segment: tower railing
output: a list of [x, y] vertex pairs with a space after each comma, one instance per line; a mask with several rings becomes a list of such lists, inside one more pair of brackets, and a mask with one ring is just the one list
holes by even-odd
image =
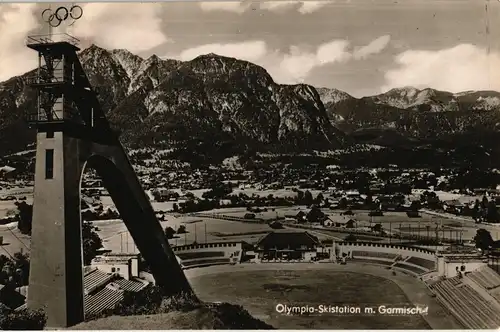
[[69, 121], [76, 123], [82, 123], [79, 111], [74, 107], [76, 106], [74, 98], [76, 90], [73, 89], [75, 84], [75, 68], [74, 63], [78, 61], [75, 53], [79, 50], [78, 46], [79, 40], [71, 35], [64, 33], [59, 34], [41, 35], [34, 35], [28, 36], [26, 42], [28, 47], [39, 53], [39, 65], [38, 69], [34, 71], [25, 79], [27, 84], [37, 90], [38, 94], [38, 102], [37, 109], [26, 116], [27, 120], [30, 125], [57, 123]]
[[76, 47], [80, 44], [80, 40], [66, 33], [60, 33], [58, 34], [33, 35], [27, 37], [26, 41], [26, 45], [43, 44], [49, 44], [53, 43], [66, 42]]
[[32, 86], [41, 85], [45, 85], [47, 86], [51, 84], [57, 84], [68, 83], [61, 77], [63, 72], [63, 68], [58, 68], [51, 71], [47, 70], [47, 69], [42, 67], [36, 72], [24, 78], [26, 84]]

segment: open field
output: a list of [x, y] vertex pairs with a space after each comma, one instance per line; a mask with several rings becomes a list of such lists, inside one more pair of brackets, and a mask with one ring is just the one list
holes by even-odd
[[[15, 201], [0, 201], [0, 218], [4, 218], [15, 213], [16, 209], [15, 205], [14, 204]], [[31, 202], [27, 201], [28, 202], [31, 204], [32, 203], [32, 199]]]
[[[400, 273], [393, 275], [388, 270], [378, 267], [350, 262], [346, 265], [328, 264], [243, 264], [235, 266], [217, 266], [187, 270], [185, 273], [198, 296], [205, 301], [226, 301], [241, 305], [255, 317], [261, 319], [277, 328], [287, 329], [404, 329], [453, 328], [458, 328], [456, 321], [442, 309], [423, 284], [414, 278]], [[292, 306], [317, 306], [322, 305], [340, 306], [377, 307], [381, 305], [396, 307], [413, 304], [429, 306], [429, 314], [424, 318], [420, 316], [387, 316], [379, 314], [368, 315], [362, 314], [341, 315], [332, 313], [317, 313], [306, 315], [296, 315], [290, 316], [278, 313], [275, 308], [277, 304]]]
[[[420, 218], [411, 218], [407, 216], [406, 212], [384, 212], [384, 216], [369, 216], [369, 211], [365, 210], [354, 210], [352, 216], [339, 216], [345, 210], [337, 210], [323, 209], [321, 210], [333, 220], [346, 219], [353, 219], [357, 221], [357, 227], [370, 227], [370, 221], [372, 226], [379, 222], [386, 231], [392, 230], [394, 232], [400, 231], [403, 233], [418, 233], [419, 227], [422, 235], [426, 235], [428, 225], [431, 233], [435, 231], [436, 225], [442, 226], [445, 231], [445, 237], [450, 237], [450, 230], [454, 231], [453, 236], [456, 236], [455, 231], [464, 231], [464, 239], [469, 240], [473, 238], [478, 227], [477, 225], [472, 224], [444, 216], [432, 215], [420, 212]], [[301, 211], [307, 211], [306, 206], [294, 206], [292, 207], [275, 207], [275, 211], [272, 211], [272, 207], [267, 207], [268, 211], [259, 213], [255, 213], [256, 218], [261, 218], [267, 220], [288, 215], [294, 215]], [[217, 210], [207, 211], [203, 213], [218, 213], [230, 216], [243, 217], [248, 211], [244, 208], [222, 208]], [[493, 233], [500, 231], [500, 227], [496, 229], [492, 228], [492, 237], [500, 239], [498, 235]], [[479, 227], [486, 227], [483, 224]]]
[[[17, 201], [13, 200], [8, 200], [10, 201], [0, 201], [0, 218], [4, 218], [10, 215], [11, 214], [15, 213], [16, 209], [15, 202]], [[29, 195], [17, 195], [17, 197], [26, 197], [26, 198], [25, 202], [29, 204], [33, 204], [33, 199], [32, 195], [28, 196]]]
[[[186, 217], [182, 216], [178, 217], [168, 215], [167, 220], [160, 223], [163, 229], [168, 226], [172, 227], [176, 230], [180, 225], [184, 225], [189, 233], [183, 234], [179, 234], [178, 237], [170, 240], [171, 245], [180, 245], [189, 244], [196, 240], [199, 243], [231, 240], [238, 241], [245, 241], [251, 243], [255, 243], [264, 235], [268, 232], [274, 231], [266, 224], [258, 224], [197, 217]], [[137, 252], [132, 238], [123, 222], [119, 220], [110, 220], [94, 221], [93, 224], [98, 227], [98, 232], [103, 242], [104, 248], [118, 252]], [[26, 250], [25, 246], [29, 247], [29, 238], [18, 231], [16, 225], [9, 226], [0, 226], [0, 236], [4, 236], [4, 242], [9, 244], [3, 247], [11, 254], [22, 249]], [[332, 235], [328, 235], [316, 232], [311, 232], [315, 235], [322, 239], [332, 238]], [[339, 234], [343, 238], [348, 234]], [[292, 229], [288, 231], [298, 231]], [[5, 254], [4, 250], [0, 249]]]
[[[180, 245], [189, 244], [196, 240], [198, 243], [222, 241], [245, 241], [249, 243], [256, 243], [263, 236], [267, 233], [273, 231], [267, 224], [257, 224], [206, 218], [194, 217], [178, 217], [168, 216], [168, 221], [161, 222], [162, 228], [169, 226], [176, 229], [181, 225], [185, 225], [188, 233], [184, 234], [179, 234], [177, 238], [169, 240], [171, 245]], [[93, 224], [99, 227], [99, 234], [103, 240], [104, 248], [119, 252], [138, 252], [134, 247], [134, 243], [125, 226], [121, 221], [98, 221]], [[328, 234], [312, 231], [311, 233], [318, 237], [320, 240], [332, 238], [336, 238], [334, 234]], [[199, 220], [203, 218], [203, 222], [190, 223], [189, 220]], [[298, 230], [290, 229], [284, 229], [280, 231], [288, 231], [295, 232]], [[339, 234], [343, 238], [348, 234]]]
[[[181, 217], [167, 216], [167, 221], [161, 222], [162, 228], [169, 226], [176, 230], [180, 225], [184, 225], [189, 233], [176, 235], [179, 237], [170, 240], [171, 245], [180, 245], [189, 244], [196, 240], [199, 243], [231, 240], [240, 241], [245, 241], [253, 243], [259, 240], [265, 233], [273, 230], [266, 224], [256, 224], [222, 220], [196, 217]], [[128, 233], [125, 225], [120, 221], [97, 221], [93, 224], [99, 227], [99, 234], [103, 240], [105, 248], [120, 252], [128, 251], [133, 252], [133, 239]], [[202, 219], [202, 222], [189, 222]]]
[[[369, 211], [365, 210], [353, 210], [354, 216], [339, 216], [345, 210], [338, 210], [322, 209], [322, 211], [334, 220], [343, 219], [353, 219], [357, 221], [357, 227], [367, 227], [380, 223], [385, 231], [399, 232], [407, 234], [418, 234], [420, 228], [420, 236], [427, 236], [427, 227], [429, 227], [429, 235], [434, 237], [436, 226], [439, 225], [440, 229], [439, 237], [443, 237], [443, 228], [445, 238], [459, 238], [462, 231], [462, 240], [472, 240], [474, 237], [478, 228], [484, 228], [490, 231], [494, 240], [500, 239], [500, 227], [484, 225], [477, 225], [473, 223], [454, 219], [446, 216], [436, 215], [421, 213], [419, 218], [409, 218], [405, 212], [384, 212], [383, 216], [373, 217], [369, 216]], [[275, 211], [272, 211], [272, 207], [267, 207], [267, 212], [256, 213], [256, 218], [261, 218], [267, 220], [288, 215], [294, 215], [301, 211], [307, 211], [306, 206], [295, 206], [291, 207], [275, 207]], [[217, 213], [237, 217], [243, 217], [248, 211], [244, 208], [223, 208], [202, 213]]]
[[[438, 190], [439, 191], [435, 191], [436, 194], [441, 201], [456, 200], [454, 199], [459, 200], [462, 204], [473, 202], [477, 199], [481, 200], [482, 196], [479, 195], [475, 196], [459, 194], [452, 193]], [[414, 191], [411, 196], [415, 198], [419, 198], [420, 194], [424, 192], [425, 191], [421, 189], [419, 190], [414, 190]]]
[[362, 210], [353, 210], [354, 215], [348, 217], [364, 222], [368, 222], [368, 224], [371, 220], [373, 224], [377, 223], [386, 224], [392, 223], [395, 225], [400, 223], [405, 224], [414, 224], [433, 223], [443, 221], [444, 218], [433, 216], [421, 214], [421, 218], [409, 218], [405, 212], [384, 212], [384, 216], [376, 216], [372, 217], [368, 215], [370, 211]]
[[[267, 207], [259, 207], [259, 209], [267, 209], [267, 211], [257, 213], [253, 212], [256, 218], [267, 220], [275, 219], [278, 217], [284, 217], [287, 215], [296, 215], [299, 211], [303, 210], [307, 210], [305, 206], [279, 207], [274, 207], [271, 206]], [[201, 212], [204, 213], [209, 213], [220, 214], [237, 217], [243, 218], [245, 214], [249, 213], [246, 208], [222, 208]]]
[[[179, 204], [180, 203], [175, 201], [169, 202], [171, 201], [165, 202], [157, 202], [151, 201], [151, 204], [155, 211], [168, 211], [172, 210], [175, 203]], [[114, 204], [110, 196], [100, 196], [100, 200], [103, 205], [104, 208], [110, 207], [114, 207]]]
[[[459, 233], [463, 231], [462, 239], [471, 241], [474, 237], [478, 228], [484, 228], [490, 231], [494, 240], [500, 239], [500, 227], [484, 225], [477, 225], [472, 222], [466, 222], [446, 217], [446, 216], [431, 215], [426, 213], [420, 213], [420, 218], [411, 218], [407, 216], [405, 212], [384, 212], [384, 216], [372, 217], [368, 215], [369, 211], [354, 210], [354, 215], [346, 217], [359, 221], [362, 226], [369, 226], [371, 221], [373, 225], [379, 223], [382, 225], [383, 229], [387, 231], [391, 230], [409, 234], [409, 233], [416, 234], [420, 231], [421, 236], [426, 236], [428, 226], [430, 236], [434, 236], [437, 225], [441, 226], [439, 236], [443, 237], [442, 229], [444, 229], [444, 238], [457, 238]], [[333, 211], [324, 209], [323, 212], [335, 218], [342, 211]]]
[[[251, 243], [255, 243], [268, 232], [274, 231], [266, 224], [257, 224], [198, 217], [187, 217], [183, 216], [177, 217], [168, 215], [166, 221], [161, 222], [162, 228], [169, 226], [176, 230], [180, 225], [184, 225], [188, 232], [170, 240], [171, 245], [180, 245], [192, 243], [195, 239], [199, 243], [231, 240], [236, 241], [245, 241]], [[391, 227], [393, 231], [397, 231], [400, 223], [404, 233], [408, 233], [407, 227], [412, 226], [414, 234], [418, 233], [415, 228], [420, 227], [422, 237], [427, 235], [426, 225], [434, 225], [430, 229], [430, 235], [434, 236], [435, 221], [440, 221], [444, 225], [449, 225], [447, 229], [463, 230], [464, 234], [462, 238], [467, 241], [473, 238], [477, 229], [477, 225], [466, 225], [462, 228], [458, 227], [459, 222], [450, 219], [422, 214], [422, 218], [414, 219], [407, 217], [405, 213], [395, 212], [388, 212], [382, 217], [375, 217], [374, 222], [382, 224], [383, 228], [387, 230]], [[103, 240], [104, 248], [118, 252], [137, 252], [132, 238], [121, 220], [93, 221], [99, 229], [99, 234]], [[7, 226], [0, 226], [0, 236], [4, 236], [4, 240], [7, 244], [0, 249], [2, 253], [6, 254], [5, 250], [12, 254], [17, 251], [24, 250], [29, 246], [29, 238], [19, 233], [15, 225], [11, 225], [9, 230]], [[328, 239], [341, 240], [348, 236], [349, 232], [343, 233], [333, 232], [326, 229], [307, 230], [321, 240]], [[230, 215], [240, 215], [247, 212], [243, 207], [239, 209], [219, 209], [218, 212]], [[367, 211], [355, 211], [353, 218], [366, 221], [370, 219]], [[500, 239], [500, 231], [497, 227], [480, 225], [490, 230], [494, 239]], [[298, 211], [296, 206], [291, 208], [276, 208], [278, 214], [284, 214]], [[449, 230], [445, 230], [445, 237], [450, 236]], [[298, 231], [292, 228], [288, 231]], [[360, 238], [360, 240], [374, 240]], [[268, 212], [275, 215], [276, 212]], [[388, 238], [385, 242], [389, 242]]]
[[[461, 231], [463, 240], [472, 240], [478, 228], [484, 228], [490, 231], [494, 240], [500, 240], [500, 226], [476, 225], [470, 222], [455, 219], [445, 216], [433, 215], [422, 213], [420, 218], [410, 218], [403, 212], [385, 212], [383, 217], [370, 217], [367, 211], [355, 211], [353, 216], [345, 216], [359, 221], [359, 226], [369, 226], [372, 220], [372, 225], [378, 223], [382, 224], [383, 229], [387, 231], [418, 234], [418, 228], [422, 236], [435, 235], [436, 225], [443, 225], [444, 237], [458, 238]], [[189, 232], [169, 241], [174, 245], [180, 245], [193, 242], [240, 240], [255, 243], [267, 232], [273, 231], [268, 225], [195, 217], [181, 217], [167, 216], [167, 221], [161, 222], [162, 228], [170, 226], [176, 229], [183, 223]], [[128, 233], [124, 224], [120, 220], [110, 221], [98, 221], [94, 224], [100, 228], [99, 233], [104, 242], [105, 248], [117, 251], [134, 251], [133, 239]], [[15, 226], [11, 226], [9, 231], [7, 225], [2, 225], [0, 229], [0, 236], [4, 236], [4, 241], [7, 245], [0, 249], [6, 255], [5, 248], [10, 254], [29, 247], [29, 238], [20, 234]], [[295, 206], [291, 207], [273, 207], [268, 207], [266, 212], [256, 213], [256, 217], [268, 220], [287, 215], [294, 215], [301, 211], [307, 210], [305, 206]], [[32, 203], [33, 197], [29, 192], [33, 188], [13, 188], [8, 190], [1, 190], [2, 195], [26, 196], [26, 203]], [[207, 211], [203, 213], [218, 213], [242, 218], [248, 211], [244, 208], [222, 208], [211, 211]], [[249, 195], [253, 193], [266, 196], [270, 194], [289, 196], [295, 193], [289, 189], [261, 191], [254, 189], [245, 189], [244, 192]], [[319, 230], [310, 231], [321, 239], [332, 238], [338, 240], [345, 238], [349, 233], [337, 233]], [[0, 201], [0, 218], [15, 212], [15, 201]], [[175, 202], [152, 202], [153, 209], [165, 211], [170, 210]], [[110, 196], [101, 196], [101, 201], [106, 208], [114, 205]], [[335, 220], [342, 211], [326, 209], [321, 209]], [[200, 196], [205, 190], [200, 190], [193, 193]], [[461, 195], [450, 194], [452, 199]], [[463, 200], [470, 200], [474, 197], [464, 197]], [[202, 222], [190, 223], [201, 218]], [[313, 195], [317, 195], [318, 191], [313, 191]], [[441, 230], [439, 236], [443, 236]], [[243, 190], [234, 191], [238, 193]]]

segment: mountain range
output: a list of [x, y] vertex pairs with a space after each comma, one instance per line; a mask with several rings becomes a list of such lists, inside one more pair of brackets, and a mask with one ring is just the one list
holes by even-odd
[[[500, 121], [500, 93], [492, 91], [472, 91], [455, 94], [431, 89], [420, 90], [412, 87], [394, 89], [380, 95], [356, 98], [340, 90], [314, 87], [306, 84], [288, 85], [276, 84], [265, 69], [249, 62], [213, 54], [202, 55], [190, 61], [164, 60], [156, 56], [144, 59], [125, 50], [106, 50], [93, 45], [79, 53], [79, 58], [90, 81], [98, 93], [98, 98], [112, 126], [120, 132], [122, 142], [128, 147], [152, 146], [193, 153], [207, 153], [217, 150], [229, 155], [247, 150], [292, 153], [301, 153], [316, 150], [326, 151], [345, 147], [357, 142], [366, 142], [384, 145], [399, 144], [424, 144], [435, 140], [467, 137], [466, 142], [471, 142], [470, 135], [480, 140], [489, 133], [497, 134]], [[26, 85], [26, 79], [33, 71], [0, 84], [0, 155], [21, 150], [34, 141], [34, 132], [28, 128], [23, 119], [27, 113], [36, 111], [36, 93]]]
[[354, 137], [365, 139], [381, 139], [382, 145], [413, 142], [425, 143], [440, 140], [447, 140], [462, 142], [464, 137], [470, 139], [472, 135], [475, 143], [498, 132], [500, 121], [500, 93], [495, 91], [470, 91], [458, 93], [452, 93], [428, 88], [420, 90], [413, 87], [405, 87], [391, 90], [382, 94], [360, 98], [355, 98], [344, 92], [334, 89], [317, 88], [332, 123], [340, 129]]

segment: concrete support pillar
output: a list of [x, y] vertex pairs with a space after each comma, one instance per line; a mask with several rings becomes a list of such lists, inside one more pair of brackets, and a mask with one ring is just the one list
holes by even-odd
[[84, 317], [82, 255], [80, 204], [80, 178], [82, 166], [77, 153], [72, 150], [73, 146], [66, 141], [62, 132], [55, 132], [53, 138], [47, 138], [46, 133], [40, 132], [37, 137], [37, 142], [32, 235], [31, 237], [30, 274], [28, 298], [28, 307], [43, 309], [48, 317], [47, 326], [52, 328], [70, 326], [82, 321]]
[[110, 194], [137, 247], [148, 264], [155, 278], [156, 284], [162, 287], [166, 296], [193, 292], [164, 234], [163, 230], [123, 148], [118, 141], [112, 145], [97, 144], [90, 138], [82, 139], [63, 131], [54, 133], [54, 138], [47, 138], [47, 134], [42, 132], [38, 133], [35, 177], [35, 187], [28, 305], [30, 309], [43, 309], [48, 317], [47, 326], [51, 328], [65, 328], [76, 324], [84, 320], [82, 245], [81, 232], [80, 183], [83, 170], [86, 165], [96, 170]]

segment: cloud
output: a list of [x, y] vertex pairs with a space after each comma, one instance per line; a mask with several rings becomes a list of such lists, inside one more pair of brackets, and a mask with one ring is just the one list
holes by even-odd
[[407, 86], [413, 86], [419, 88], [425, 88], [429, 87], [452, 92], [458, 92], [470, 90], [495, 90], [500, 91], [500, 54], [495, 52], [488, 53], [485, 49], [469, 44], [461, 44], [454, 47], [437, 51], [409, 50], [397, 55], [395, 59], [397, 67], [389, 70], [384, 74], [386, 83], [380, 90], [386, 91], [396, 87]]
[[312, 13], [316, 11], [327, 4], [329, 3], [326, 1], [304, 1], [298, 11], [302, 14], [308, 14]]
[[25, 45], [25, 41], [28, 34], [38, 27], [38, 22], [34, 14], [36, 8], [36, 4], [14, 4], [10, 5], [2, 4], [0, 7], [0, 34], [0, 82], [17, 75], [22, 74], [36, 67], [38, 59], [35, 52], [29, 49]]
[[349, 42], [346, 40], [335, 40], [330, 42], [322, 44], [318, 47], [316, 54], [316, 58], [319, 63], [324, 64], [336, 62], [342, 62], [346, 61], [350, 59], [351, 55], [348, 51]]
[[[293, 9], [297, 10], [300, 14], [311, 14], [329, 3], [329, 1], [308, 1], [286, 0], [281, 1], [262, 1], [258, 3], [258, 7], [262, 10], [267, 10], [273, 12], [281, 12]], [[201, 2], [200, 5], [201, 9], [205, 11], [223, 11], [241, 14], [251, 8], [251, 2], [245, 1], [217, 1], [215, 2]]]
[[351, 54], [347, 50], [349, 42], [345, 40], [334, 40], [318, 46], [315, 52], [301, 51], [299, 47], [293, 45], [290, 49], [289, 54], [285, 54], [283, 59], [280, 64], [281, 73], [276, 73], [278, 77], [282, 77], [286, 80], [290, 80], [294, 82], [303, 82], [314, 68], [329, 64], [346, 62], [351, 58]]
[[200, 2], [199, 4], [202, 10], [207, 12], [216, 11], [221, 11], [232, 12], [240, 14], [244, 12], [249, 8], [249, 5], [250, 4], [236, 1], [231, 2], [225, 1], [212, 1], [208, 2]]
[[376, 39], [367, 45], [360, 48], [354, 53], [349, 52], [350, 43], [346, 40], [333, 40], [319, 45], [314, 52], [301, 50], [298, 46], [292, 46], [289, 52], [284, 57], [280, 64], [281, 73], [276, 73], [280, 77], [286, 77], [287, 80], [300, 81], [304, 81], [313, 69], [324, 65], [338, 63], [344, 63], [354, 58], [355, 60], [364, 59], [373, 54], [378, 53], [383, 50], [389, 41], [388, 36], [383, 36]]
[[[279, 64], [279, 69], [282, 73], [276, 73], [278, 68], [274, 69], [271, 66], [270, 70], [275, 72], [276, 76], [280, 79], [290, 80], [291, 83], [303, 80], [318, 64], [317, 58], [314, 53], [305, 52], [300, 50], [297, 46], [291, 46], [290, 49], [290, 53], [283, 56], [283, 58]], [[282, 82], [285, 83], [290, 83], [288, 82]]]
[[263, 10], [278, 12], [289, 9], [295, 6], [301, 6], [301, 2], [295, 1], [266, 1], [268, 2], [264, 2], [260, 3], [259, 8]]
[[[86, 44], [95, 43], [102, 47], [112, 49], [123, 48], [135, 53], [147, 51], [168, 41], [167, 37], [161, 28], [162, 19], [161, 16], [161, 3], [90, 3], [82, 6], [84, 13], [84, 19], [77, 21], [73, 26], [68, 28], [68, 32], [73, 35], [84, 40]], [[89, 45], [81, 45], [84, 47]]]
[[259, 9], [268, 10], [274, 12], [279, 12], [291, 9], [296, 9], [299, 13], [304, 14], [310, 14], [316, 11], [330, 2], [328, 1], [268, 1], [260, 3]]
[[355, 59], [364, 59], [371, 55], [379, 53], [384, 49], [386, 48], [390, 41], [391, 37], [388, 35], [383, 35], [364, 46], [356, 50], [353, 55]]
[[313, 69], [326, 64], [345, 62], [351, 58], [351, 54], [347, 50], [349, 43], [344, 40], [335, 40], [321, 45], [314, 50], [305, 50], [297, 46], [291, 46], [288, 52], [280, 52], [269, 48], [266, 42], [259, 40], [238, 43], [218, 44], [208, 44], [199, 46], [184, 50], [177, 56], [172, 57], [185, 61], [188, 61], [200, 55], [213, 53], [224, 56], [233, 57], [252, 62], [265, 68], [271, 75], [276, 82], [283, 83], [294, 83], [303, 82]]

